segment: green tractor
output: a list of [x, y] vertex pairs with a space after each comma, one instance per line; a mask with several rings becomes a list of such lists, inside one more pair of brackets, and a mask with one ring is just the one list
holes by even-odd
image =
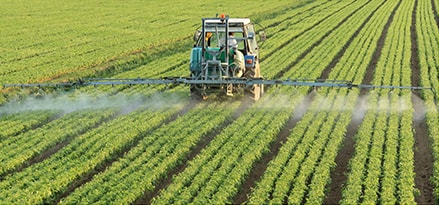
[[[191, 79], [205, 81], [217, 81], [239, 79], [262, 79], [259, 62], [259, 54], [257, 41], [255, 31], [253, 25], [248, 18], [230, 18], [222, 14], [216, 18], [202, 18], [202, 28], [195, 33], [194, 38], [195, 44], [192, 50], [190, 60], [190, 65]], [[191, 96], [197, 99], [201, 98], [206, 99], [210, 94], [215, 93], [224, 94], [228, 96], [232, 96], [236, 94], [243, 94], [257, 101], [264, 92], [263, 84], [255, 84], [251, 85], [239, 84], [191, 84], [190, 87]], [[265, 35], [262, 31], [259, 35], [259, 40], [265, 40]]]

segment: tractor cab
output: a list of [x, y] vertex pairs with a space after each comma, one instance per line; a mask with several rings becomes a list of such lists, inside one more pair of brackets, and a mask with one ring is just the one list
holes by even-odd
[[[191, 78], [201, 80], [220, 80], [234, 78], [261, 78], [258, 54], [259, 54], [255, 31], [252, 25], [249, 18], [230, 18], [227, 16], [222, 15], [217, 18], [202, 18], [202, 29], [197, 31], [194, 36], [195, 43], [191, 53], [190, 66]], [[222, 93], [232, 97], [236, 93], [246, 93], [256, 100], [259, 99], [262, 89], [262, 85], [253, 85], [249, 86], [241, 85], [233, 85], [213, 84], [205, 85], [191, 85], [191, 92], [192, 96], [206, 98], [209, 93]]]

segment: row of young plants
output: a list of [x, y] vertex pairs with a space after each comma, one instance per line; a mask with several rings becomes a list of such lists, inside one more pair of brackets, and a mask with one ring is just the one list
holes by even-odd
[[76, 136], [98, 125], [115, 114], [115, 110], [85, 110], [68, 114], [41, 127], [18, 135], [9, 137], [0, 141], [0, 145], [2, 148], [0, 151], [0, 160], [1, 164], [0, 169], [0, 176], [22, 165], [32, 158], [70, 137]]
[[181, 110], [182, 106], [178, 104], [170, 107], [154, 108], [144, 108], [126, 115], [121, 116], [71, 140], [71, 142], [47, 159], [39, 163], [34, 164], [19, 172], [8, 175], [5, 179], [0, 182], [0, 200], [5, 203], [53, 203], [56, 198], [68, 190], [69, 186], [73, 185], [76, 181], [81, 180], [96, 169], [107, 166], [105, 164], [118, 158], [124, 151], [129, 149], [133, 146], [141, 139], [147, 137], [148, 133], [161, 125], [174, 114]]
[[55, 111], [24, 111], [26, 112], [14, 113], [10, 114], [6, 113], [0, 117], [1, 124], [0, 125], [0, 141], [1, 141], [9, 137], [12, 137], [21, 133], [25, 132], [29, 130], [37, 127], [50, 121], [55, 118], [59, 114]]
[[[278, 48], [276, 55], [272, 55], [268, 58], [264, 60], [264, 65], [269, 65], [265, 67], [264, 71], [271, 70], [278, 70], [285, 67], [292, 67], [289, 65], [295, 61], [289, 61], [289, 59], [298, 59], [304, 53], [308, 50], [312, 48], [319, 39], [323, 38], [334, 30], [337, 25], [341, 23], [343, 19], [350, 15], [354, 11], [360, 7], [365, 4], [370, 4], [367, 2], [357, 2], [350, 4], [344, 2], [340, 2], [340, 5], [335, 5], [334, 10], [338, 12], [326, 19], [316, 26], [299, 36], [290, 43], [281, 48]], [[305, 20], [304, 25], [309, 25], [304, 27], [310, 27], [316, 23], [308, 24]], [[306, 68], [300, 67], [296, 70], [299, 72]], [[320, 69], [324, 69], [322, 68], [311, 68], [307, 70]], [[334, 49], [324, 49], [332, 51]]]
[[[412, 127], [413, 113], [410, 96], [410, 91], [402, 91], [398, 90], [390, 92], [387, 90], [369, 91], [368, 104], [368, 110], [356, 136], [355, 154], [350, 163], [350, 170], [347, 182], [343, 192], [342, 204], [363, 203], [414, 203], [415, 190], [414, 185], [414, 139]], [[411, 45], [410, 38], [411, 13], [414, 4], [410, 2], [401, 2], [387, 33], [384, 47], [376, 68], [372, 84], [381, 85], [411, 85], [410, 77], [411, 73], [410, 66]], [[396, 56], [395, 52], [400, 52]]]
[[[290, 75], [299, 72], [309, 72], [314, 69], [318, 69], [322, 71], [331, 62], [330, 60], [334, 59], [340, 50], [342, 50], [345, 44], [348, 43], [349, 38], [353, 36], [356, 30], [361, 28], [363, 22], [367, 22], [370, 16], [375, 10], [379, 8], [383, 5], [383, 1], [371, 1], [366, 3], [362, 2], [358, 7], [362, 7], [358, 11], [346, 10], [340, 11], [340, 13], [344, 13], [345, 15], [350, 17], [345, 21], [336, 29], [326, 34], [325, 38], [304, 57], [308, 60], [301, 60], [298, 64], [294, 65], [290, 71], [287, 75]], [[302, 75], [312, 79], [321, 77], [319, 76], [312, 76], [308, 74], [304, 73]]]
[[[268, 145], [272, 142], [290, 115], [293, 107], [299, 102], [300, 96], [267, 96], [246, 111], [229, 126], [222, 130], [222, 132], [216, 136], [208, 146], [204, 149], [192, 160], [188, 162], [188, 166], [179, 174], [174, 177], [172, 182], [166, 189], [162, 190], [159, 196], [153, 199], [152, 204], [175, 203], [194, 203], [198, 204], [213, 203], [231, 203], [231, 199], [238, 191], [239, 187], [252, 168], [253, 163], [261, 157], [263, 153], [267, 152]], [[287, 105], [284, 107], [279, 106], [271, 107], [272, 100], [276, 100], [277, 104], [282, 104]]]
[[[283, 15], [275, 16], [277, 17], [270, 20], [263, 20], [263, 24], [268, 26], [265, 31], [267, 36], [268, 40], [262, 43], [261, 46], [263, 48], [263, 52], [269, 55], [274, 52], [278, 49], [290, 39], [296, 37], [306, 30], [310, 29], [318, 23], [328, 17], [335, 12], [340, 9], [347, 5], [347, 3], [343, 3], [332, 1], [315, 1], [293, 11], [288, 11]], [[265, 55], [261, 56], [265, 58]]]
[[[248, 203], [250, 204], [271, 203], [275, 204], [290, 203], [302, 203], [307, 192], [308, 194], [307, 199], [311, 204], [319, 201], [315, 197], [320, 194], [320, 203], [321, 203], [324, 193], [318, 193], [320, 189], [324, 192], [325, 185], [327, 181], [320, 178], [325, 174], [321, 172], [329, 172], [337, 152], [337, 146], [343, 138], [349, 120], [344, 119], [351, 114], [350, 110], [344, 112], [340, 110], [341, 106], [349, 106], [352, 108], [356, 98], [346, 98], [343, 92], [347, 90], [340, 90], [342, 93], [338, 93], [339, 90], [328, 90], [328, 93], [316, 96], [308, 111], [290, 132], [291, 134], [281, 148], [277, 156], [269, 164], [261, 179], [251, 194]], [[351, 103], [345, 102], [346, 99], [355, 99]]]
[[[432, 11], [433, 5], [433, 1], [423, 0], [419, 0], [417, 5], [416, 22], [416, 29], [418, 48], [418, 55], [420, 67], [420, 85], [422, 86], [434, 88], [436, 92], [439, 90], [439, 81], [437, 77], [439, 72], [439, 46], [439, 29], [435, 21], [435, 15]], [[426, 122], [428, 126], [430, 140], [434, 158], [433, 172], [433, 176], [431, 180], [434, 185], [434, 195], [439, 199], [439, 119], [438, 108], [436, 103], [438, 98], [438, 93], [428, 91], [422, 92], [425, 103], [426, 111]], [[436, 9], [439, 5], [439, 2], [435, 1]]]
[[[189, 6], [183, 1], [174, 1], [170, 7], [169, 2], [161, 2], [149, 3], [146, 7], [144, 2], [133, 3], [120, 9], [120, 3], [115, 1], [107, 2], [105, 9], [98, 5], [96, 1], [67, 3], [59, 2], [48, 7], [42, 7], [38, 4], [32, 4], [28, 7], [23, 7], [18, 4], [6, 4], [1, 13], [15, 23], [3, 20], [4, 34], [9, 37], [3, 40], [7, 54], [2, 62], [5, 66], [2, 70], [5, 74], [0, 75], [0, 82], [33, 82], [48, 79], [77, 70], [86, 69], [93, 65], [104, 63], [110, 59], [140, 49], [148, 49], [158, 45], [171, 44], [191, 36], [199, 26], [201, 17], [210, 17], [215, 16], [207, 9], [188, 13], [184, 8], [192, 7], [196, 5], [204, 5], [206, 2], [199, 1]], [[232, 16], [247, 16], [267, 12], [275, 12], [292, 4], [286, 1], [276, 4], [260, 1], [248, 5], [244, 8], [231, 5], [225, 5], [227, 12]], [[144, 8], [150, 8], [156, 6], [160, 8], [141, 12]], [[57, 13], [51, 10], [55, 5], [58, 11], [65, 11]], [[87, 7], [86, 11], [76, 9]], [[24, 15], [33, 15], [32, 19]], [[162, 18], [163, 15], [170, 15], [166, 18]], [[214, 8], [214, 4], [206, 6]], [[71, 22], [73, 14], [75, 21]], [[88, 19], [95, 19], [93, 22]], [[64, 25], [69, 22], [69, 26]]]
[[400, 104], [402, 98], [395, 93], [388, 98], [387, 94], [380, 94], [372, 91], [368, 99], [370, 109], [367, 113], [355, 137], [355, 154], [353, 158], [350, 162], [350, 170], [347, 182], [344, 188], [343, 193], [342, 204], [362, 203], [394, 203], [399, 202], [414, 203], [414, 195], [416, 192], [414, 186], [414, 177], [413, 154], [414, 139], [412, 129], [412, 115], [411, 110], [400, 112], [391, 110], [396, 106], [408, 106]]
[[[330, 181], [330, 171], [335, 166], [334, 162], [338, 148], [343, 140], [347, 125], [350, 123], [353, 108], [356, 101], [357, 91], [350, 91], [349, 93], [344, 89], [337, 91], [324, 89], [318, 92], [327, 92], [322, 99], [315, 99], [310, 109], [291, 132], [292, 134], [282, 148], [278, 155], [269, 165], [266, 172], [249, 199], [248, 203], [301, 203], [304, 201], [311, 204], [322, 203], [325, 195], [325, 187]], [[350, 79], [355, 78], [357, 67], [350, 67], [346, 64], [355, 63], [355, 58], [343, 58], [341, 66], [337, 65], [330, 74], [330, 77], [344, 79]], [[361, 53], [361, 47], [355, 46], [359, 42], [354, 41], [353, 45], [347, 54], [348, 56], [357, 53]], [[369, 34], [368, 29], [363, 29], [359, 36]], [[368, 25], [375, 25], [376, 17], [364, 27], [368, 28]], [[376, 13], [386, 13], [384, 8]], [[326, 58], [326, 64], [329, 64], [331, 58]], [[311, 61], [305, 58], [304, 65]], [[338, 123], [328, 123], [336, 121]], [[344, 43], [338, 43], [340, 46]], [[328, 40], [332, 42], [335, 40]]]
[[[361, 83], [364, 77], [364, 75], [376, 46], [376, 42], [379, 36], [381, 29], [384, 27], [385, 21], [382, 21], [383, 17], [389, 16], [396, 2], [389, 2], [378, 9], [376, 12], [360, 31], [356, 37], [354, 38], [342, 57], [333, 69], [329, 76], [330, 79], [344, 79], [351, 80], [355, 83]], [[325, 188], [331, 181], [330, 176], [330, 172], [335, 166], [334, 162], [338, 149], [335, 147], [340, 147], [344, 137], [342, 134], [337, 140], [337, 135], [334, 135], [334, 149], [330, 149], [326, 152], [328, 157], [323, 158], [317, 167], [313, 176], [308, 193], [305, 199], [307, 204], [311, 204], [322, 203], [325, 196]], [[338, 121], [340, 123], [344, 120], [346, 124], [353, 120], [359, 120], [357, 119], [352, 119], [354, 114], [349, 111], [356, 112], [362, 112], [362, 110], [353, 110], [354, 104], [358, 99], [359, 90], [351, 90], [348, 94], [344, 95], [347, 99], [347, 106], [343, 106], [349, 109], [341, 109], [340, 117]], [[346, 132], [346, 128], [339, 132]], [[332, 110], [338, 110], [335, 106]], [[338, 95], [343, 95], [341, 91]], [[370, 49], [364, 49], [365, 47]]]
[[[299, 16], [311, 11], [315, 9], [315, 7], [320, 8], [324, 7], [328, 2], [323, 0], [301, 0], [286, 7], [284, 9], [269, 13], [260, 13], [254, 17], [252, 17], [252, 20], [257, 23], [263, 23], [263, 27], [264, 25], [266, 30], [268, 28], [276, 29], [276, 25], [282, 24], [290, 19], [295, 18]], [[271, 32], [269, 33], [276, 34]]]
[[145, 192], [152, 192], [159, 182], [166, 174], [177, 166], [185, 161], [188, 154], [194, 147], [198, 143], [210, 132], [227, 120], [238, 106], [239, 101], [218, 103], [210, 102], [202, 103], [174, 121], [149, 134], [135, 147], [125, 154], [123, 158], [112, 164], [106, 171], [94, 176], [92, 180], [78, 189], [60, 202], [68, 204], [75, 203], [134, 203], [136, 199], [142, 197]]

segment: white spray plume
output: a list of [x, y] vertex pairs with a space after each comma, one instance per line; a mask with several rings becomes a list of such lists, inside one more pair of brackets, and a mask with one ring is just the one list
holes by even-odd
[[122, 94], [112, 95], [107, 95], [103, 94], [96, 96], [82, 93], [74, 96], [63, 95], [55, 96], [51, 94], [39, 97], [32, 96], [24, 99], [11, 101], [0, 106], [0, 113], [6, 113], [6, 114], [23, 112], [27, 111], [54, 110], [61, 111], [65, 113], [68, 113], [84, 109], [99, 109], [112, 108], [119, 109], [124, 113], [128, 113], [138, 108], [139, 106], [153, 109], [157, 109], [176, 106], [184, 102], [185, 98], [181, 94], [157, 93], [150, 96], [138, 95], [126, 95]]

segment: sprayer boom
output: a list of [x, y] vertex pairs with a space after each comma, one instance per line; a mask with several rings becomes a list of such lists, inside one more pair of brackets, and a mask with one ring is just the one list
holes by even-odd
[[335, 87], [348, 88], [371, 89], [375, 89], [379, 88], [384, 89], [393, 89], [430, 90], [434, 92], [433, 88], [429, 87], [403, 86], [381, 85], [375, 85], [353, 84], [352, 82], [343, 80], [308, 79], [298, 79], [276, 80], [268, 80], [260, 78], [252, 78], [248, 79], [244, 78], [227, 78], [219, 80], [202, 80], [189, 78], [175, 77], [167, 77], [160, 79], [134, 78], [90, 78], [80, 79], [76, 81], [64, 83], [54, 83], [32, 84], [6, 84], [2, 87], [19, 87], [23, 88], [28, 87], [77, 87], [82, 86], [121, 85], [155, 85], [159, 84], [178, 85], [239, 85], [251, 86], [254, 85], [278, 85], [297, 86], [320, 87]]

